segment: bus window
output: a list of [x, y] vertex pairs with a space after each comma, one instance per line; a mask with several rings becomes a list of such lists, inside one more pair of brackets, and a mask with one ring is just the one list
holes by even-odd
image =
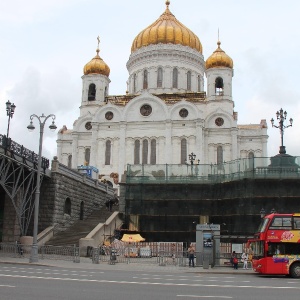
[[265, 232], [267, 225], [269, 221], [269, 219], [265, 218], [267, 219], [263, 219], [258, 229], [258, 232]]
[[294, 217], [294, 229], [300, 229], [300, 217]]
[[272, 222], [269, 228], [270, 229], [279, 229], [277, 230], [284, 229], [292, 229], [291, 217], [275, 217]]

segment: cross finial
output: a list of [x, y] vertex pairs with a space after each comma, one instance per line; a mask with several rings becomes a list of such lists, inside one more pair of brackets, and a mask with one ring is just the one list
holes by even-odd
[[98, 42], [98, 48], [99, 50], [100, 39], [99, 35], [97, 38]]

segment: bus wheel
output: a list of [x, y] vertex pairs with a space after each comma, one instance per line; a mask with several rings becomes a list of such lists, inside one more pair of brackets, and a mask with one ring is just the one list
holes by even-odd
[[294, 263], [291, 267], [290, 269], [290, 273], [291, 277], [296, 278], [300, 278], [300, 263]]

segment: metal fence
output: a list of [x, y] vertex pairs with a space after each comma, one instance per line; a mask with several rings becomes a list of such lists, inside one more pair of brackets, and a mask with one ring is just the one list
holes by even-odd
[[[189, 266], [189, 259], [188, 252], [179, 246], [179, 250], [171, 247], [170, 249], [165, 248], [165, 250], [151, 251], [151, 247], [137, 248], [130, 245], [118, 249], [110, 247], [100, 246], [102, 247], [90, 247], [87, 252], [88, 256], [84, 259], [79, 256], [80, 251], [79, 247], [75, 246], [38, 246], [38, 254], [39, 260], [54, 260], [71, 261], [76, 263], [111, 264], [142, 264], [164, 266], [170, 266], [185, 267]], [[207, 257], [207, 253], [199, 252], [196, 251], [194, 260], [195, 266], [204, 266], [204, 262], [208, 262], [211, 267], [216, 266], [231, 266], [230, 262], [231, 252], [224, 252], [210, 253]], [[16, 243], [0, 243], [0, 257], [25, 259], [29, 259], [31, 254], [31, 245], [23, 245]]]
[[[79, 247], [75, 246], [48, 246], [44, 245], [38, 247], [38, 256], [41, 260], [45, 259], [50, 260], [62, 260], [67, 261], [80, 262]], [[19, 258], [28, 259], [30, 258], [32, 245], [24, 245], [17, 243], [0, 243], [0, 257], [6, 257]]]

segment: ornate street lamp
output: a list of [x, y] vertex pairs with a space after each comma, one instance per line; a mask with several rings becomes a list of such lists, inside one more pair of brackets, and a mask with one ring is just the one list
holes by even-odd
[[189, 154], [189, 158], [191, 165], [193, 165], [196, 157], [196, 155], [192, 152], [193, 153]]
[[32, 262], [38, 262], [38, 247], [37, 243], [38, 221], [39, 206], [40, 188], [40, 176], [42, 156], [42, 146], [43, 140], [44, 126], [48, 118], [52, 117], [52, 123], [49, 127], [51, 131], [55, 131], [57, 127], [54, 122], [55, 118], [56, 118], [55, 115], [51, 114], [47, 116], [46, 117], [43, 113], [40, 117], [34, 114], [30, 116], [30, 123], [27, 127], [29, 131], [32, 131], [36, 128], [33, 124], [33, 120], [34, 118], [38, 119], [40, 127], [39, 148], [38, 158], [37, 171], [36, 187], [35, 196], [35, 201], [34, 220], [33, 237], [33, 241], [30, 259], [29, 261]]
[[6, 137], [8, 140], [9, 134], [10, 120], [13, 116], [16, 106], [8, 100], [6, 103], [6, 108], [8, 119], [7, 135]]
[[291, 117], [289, 120], [290, 124], [288, 125], [284, 125], [284, 121], [285, 121], [287, 116], [287, 112], [285, 110], [284, 112], [282, 108], [280, 110], [276, 112], [276, 116], [278, 121], [278, 126], [274, 125], [274, 120], [273, 118], [271, 119], [272, 127], [279, 128], [281, 136], [281, 144], [279, 153], [281, 154], [285, 154], [286, 153], [285, 146], [283, 146], [283, 139], [284, 129], [292, 126], [293, 120]]

